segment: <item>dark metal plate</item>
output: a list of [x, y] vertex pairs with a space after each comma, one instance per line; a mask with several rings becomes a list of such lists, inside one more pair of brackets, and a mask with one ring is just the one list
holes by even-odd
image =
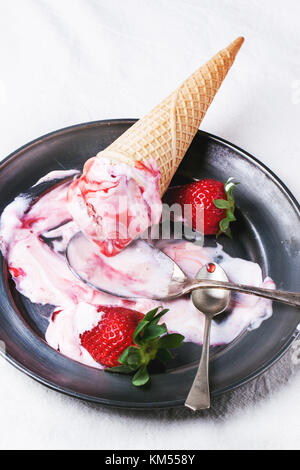
[[[236, 199], [239, 210], [239, 221], [233, 227], [233, 241], [224, 237], [220, 241], [229, 254], [256, 261], [262, 266], [264, 274], [272, 277], [279, 288], [299, 291], [300, 265], [300, 217], [299, 205], [287, 189], [273, 173], [249, 154], [222, 139], [199, 131], [176, 175], [173, 182], [177, 184], [204, 177], [211, 177], [224, 180], [231, 175], [241, 182], [236, 191]], [[49, 387], [76, 397], [108, 405], [135, 408], [166, 407], [183, 405], [195, 374], [201, 351], [201, 347], [191, 344], [184, 344], [166, 371], [157, 371], [153, 374], [151, 384], [141, 389], [132, 386], [129, 377], [109, 374], [80, 364], [67, 358], [49, 347], [43, 338], [47, 323], [47, 307], [34, 305], [15, 290], [13, 282], [9, 278], [5, 262], [0, 255], [0, 339], [5, 343], [7, 359], [21, 370]], [[26, 145], [12, 154], [0, 164], [0, 213], [9, 202], [21, 192], [26, 190], [42, 176], [51, 170], [81, 168], [84, 161], [111, 143], [132, 124], [135, 120], [112, 120], [82, 124], [54, 132]], [[300, 313], [294, 308], [274, 303], [274, 313], [271, 319], [265, 321], [259, 329], [249, 332], [245, 332], [229, 345], [213, 349], [211, 360], [211, 392], [215, 396], [241, 385], [265, 370], [284, 353], [296, 336]]]

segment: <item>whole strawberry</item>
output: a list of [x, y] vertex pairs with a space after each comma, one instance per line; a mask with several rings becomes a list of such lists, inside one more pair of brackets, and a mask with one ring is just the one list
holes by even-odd
[[229, 225], [231, 221], [235, 221], [234, 211], [235, 207], [232, 192], [234, 188], [238, 183], [234, 183], [231, 177], [225, 184], [219, 181], [210, 178], [206, 178], [183, 186], [170, 187], [165, 196], [164, 201], [170, 205], [176, 203], [181, 206], [183, 216], [185, 220], [193, 229], [198, 230], [203, 222], [203, 227], [201, 231], [206, 235], [211, 235], [224, 233], [231, 237], [231, 233]]
[[97, 311], [102, 312], [101, 318], [97, 325], [91, 330], [87, 331], [80, 335], [81, 344], [95, 360], [105, 366], [110, 367], [106, 371], [129, 374], [135, 372], [132, 383], [137, 386], [143, 385], [149, 380], [149, 376], [147, 368], [148, 363], [156, 357], [163, 362], [172, 357], [168, 349], [179, 346], [182, 342], [184, 337], [178, 334], [167, 334], [166, 324], [158, 325], [159, 320], [168, 310], [161, 310], [157, 308], [149, 312], [145, 315], [137, 311], [122, 307], [110, 306], [99, 306]]
[[105, 366], [111, 367], [119, 365], [118, 359], [124, 350], [129, 346], [133, 344], [133, 334], [139, 322], [144, 316], [142, 313], [129, 309], [121, 307], [99, 306], [97, 310], [103, 313], [100, 321], [92, 330], [86, 331], [80, 335], [81, 344], [90, 354], [95, 360]]

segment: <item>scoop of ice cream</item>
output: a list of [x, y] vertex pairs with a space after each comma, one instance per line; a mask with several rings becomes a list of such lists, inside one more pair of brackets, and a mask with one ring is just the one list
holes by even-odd
[[107, 256], [112, 256], [118, 253], [124, 248], [135, 238], [141, 234], [150, 226], [159, 222], [162, 209], [162, 205], [158, 189], [158, 181], [160, 177], [160, 172], [155, 162], [147, 162], [147, 166], [138, 162], [134, 166], [104, 158], [95, 157], [88, 160], [85, 165], [82, 176], [73, 182], [68, 193], [68, 206], [73, 218], [81, 230], [93, 241], [99, 246], [101, 252]]

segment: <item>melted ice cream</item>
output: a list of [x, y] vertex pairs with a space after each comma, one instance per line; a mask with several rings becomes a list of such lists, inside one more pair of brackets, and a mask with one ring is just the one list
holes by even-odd
[[[132, 301], [96, 291], [75, 277], [66, 264], [64, 252], [67, 242], [80, 229], [70, 215], [68, 201], [70, 182], [65, 182], [55, 187], [33, 203], [28, 196], [18, 196], [3, 212], [0, 222], [0, 245], [2, 253], [6, 257], [9, 269], [19, 291], [33, 302], [53, 305], [53, 313], [45, 338], [51, 346], [70, 358], [95, 367], [100, 367], [80, 345], [80, 334], [96, 326], [101, 316], [97, 309], [98, 305], [108, 305], [125, 306], [145, 313], [162, 303], [147, 299], [139, 299]], [[189, 277], [193, 277], [204, 264], [211, 261], [219, 262], [227, 274], [230, 281], [270, 288], [274, 288], [274, 282], [269, 278], [263, 279], [261, 269], [258, 264], [238, 258], [233, 258], [224, 252], [220, 244], [213, 248], [202, 247], [183, 240], [158, 240], [155, 245], [173, 259]], [[221, 322], [213, 322], [211, 334], [211, 343], [216, 345], [229, 343], [247, 328], [258, 327], [262, 321], [271, 316], [273, 303], [269, 300], [243, 294], [234, 294], [231, 301], [230, 312]], [[194, 306], [189, 296], [163, 303], [170, 311], [163, 317], [169, 331], [184, 334], [185, 340], [201, 344], [204, 330], [204, 317]], [[122, 252], [122, 263], [129, 264], [133, 254], [129, 249]], [[142, 262], [150, 265], [154, 260], [143, 251]], [[111, 257], [106, 264], [103, 256], [102, 270], [111, 269]], [[63, 172], [56, 172], [55, 179], [66, 176]], [[118, 271], [117, 263], [113, 268]]]

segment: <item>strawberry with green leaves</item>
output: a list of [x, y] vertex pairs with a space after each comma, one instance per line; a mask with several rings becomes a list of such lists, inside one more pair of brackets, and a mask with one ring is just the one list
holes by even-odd
[[219, 181], [210, 178], [206, 178], [183, 186], [170, 187], [165, 196], [164, 200], [170, 205], [177, 203], [181, 206], [184, 216], [187, 205], [191, 206], [190, 219], [185, 221], [194, 229], [198, 228], [197, 221], [199, 214], [199, 206], [203, 211], [204, 221], [203, 231], [205, 235], [219, 235], [223, 233], [231, 237], [230, 223], [236, 220], [234, 213], [235, 205], [232, 192], [238, 183], [233, 183], [233, 178], [229, 178], [225, 184]]
[[145, 315], [141, 313], [124, 307], [106, 306], [99, 306], [97, 311], [102, 312], [102, 316], [99, 322], [92, 330], [86, 331], [80, 335], [81, 344], [90, 354], [96, 361], [107, 367], [105, 371], [126, 374], [133, 374], [132, 384], [136, 386], [141, 386], [147, 383], [150, 378], [147, 367], [150, 362], [155, 358], [164, 363], [173, 357], [169, 350], [180, 346], [184, 338], [182, 335], [174, 333], [168, 334], [166, 325], [158, 322], [169, 309], [163, 309], [159, 307], [152, 310]]

